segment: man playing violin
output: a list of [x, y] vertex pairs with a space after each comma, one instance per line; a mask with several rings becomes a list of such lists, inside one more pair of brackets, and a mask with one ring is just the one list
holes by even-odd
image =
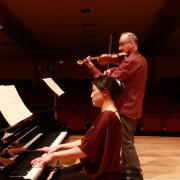
[[146, 83], [147, 77], [147, 63], [145, 58], [139, 53], [138, 48], [138, 40], [135, 34], [130, 32], [126, 32], [121, 35], [119, 41], [119, 50], [123, 52], [128, 52], [128, 57], [121, 62], [118, 67], [114, 67], [108, 69], [102, 73], [94, 65], [90, 60], [90, 55], [83, 61], [90, 69], [91, 74], [96, 78], [100, 76], [106, 75], [110, 75], [115, 78], [123, 81], [125, 85], [125, 89], [121, 96], [116, 100], [116, 106], [120, 115], [122, 127], [122, 161], [121, 163], [122, 167], [130, 167], [137, 168], [141, 172], [141, 168], [139, 160], [134, 144], [134, 133], [135, 133], [138, 121], [142, 114], [142, 107], [145, 90]]

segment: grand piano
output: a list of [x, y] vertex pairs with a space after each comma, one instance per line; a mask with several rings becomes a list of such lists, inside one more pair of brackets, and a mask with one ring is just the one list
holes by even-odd
[[[53, 168], [52, 162], [48, 163], [42, 168], [37, 167], [33, 168], [30, 163], [32, 159], [38, 157], [43, 156], [44, 152], [39, 152], [35, 149], [47, 146], [52, 146], [57, 145], [63, 143], [68, 137], [68, 128], [58, 125], [54, 117], [54, 112], [57, 110], [55, 106], [42, 106], [40, 107], [34, 107], [30, 109], [33, 114], [32, 116], [18, 123], [13, 126], [6, 127], [0, 130], [0, 135], [3, 136], [7, 134], [10, 136], [4, 139], [1, 145], [0, 151], [6, 151], [10, 148], [14, 146], [14, 143], [18, 141], [22, 145], [22, 147], [27, 149], [28, 151], [16, 155], [15, 158], [11, 158], [16, 162], [9, 166], [5, 168], [1, 166], [0, 175], [0, 179], [5, 180], [21, 179], [34, 180], [46, 180], [50, 173]], [[3, 116], [1, 115], [0, 121], [3, 125]], [[5, 153], [4, 157], [9, 158], [6, 153]]]

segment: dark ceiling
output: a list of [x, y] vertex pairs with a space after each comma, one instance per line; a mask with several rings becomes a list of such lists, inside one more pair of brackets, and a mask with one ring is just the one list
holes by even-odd
[[0, 0], [0, 24], [1, 22], [3, 27], [0, 33], [0, 57], [13, 56], [27, 56], [29, 55], [37, 59], [49, 59], [58, 56], [85, 55], [100, 55], [108, 52], [109, 42], [109, 36], [112, 35], [111, 53], [118, 53], [118, 45], [120, 33], [128, 31], [133, 32], [139, 37], [139, 49], [141, 53], [147, 57], [158, 56], [167, 56], [180, 57], [180, 0], [94, 0], [15, 0]]

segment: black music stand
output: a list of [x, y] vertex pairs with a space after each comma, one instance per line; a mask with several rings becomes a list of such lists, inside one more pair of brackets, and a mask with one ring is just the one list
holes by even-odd
[[[56, 108], [57, 102], [57, 95], [59, 97], [63, 94], [65, 93], [54, 81], [52, 78], [42, 78], [42, 79], [48, 86], [53, 92], [54, 94], [54, 102]], [[55, 119], [57, 122], [57, 110], [55, 110]]]

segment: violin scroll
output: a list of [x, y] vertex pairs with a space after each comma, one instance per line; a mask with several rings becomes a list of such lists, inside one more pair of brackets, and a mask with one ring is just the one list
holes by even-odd
[[84, 63], [84, 61], [82, 60], [78, 60], [77, 63], [79, 65], [83, 65]]
[[[84, 60], [78, 60], [77, 63], [79, 65], [83, 65], [85, 63]], [[91, 57], [90, 60], [98, 60], [98, 57]]]

